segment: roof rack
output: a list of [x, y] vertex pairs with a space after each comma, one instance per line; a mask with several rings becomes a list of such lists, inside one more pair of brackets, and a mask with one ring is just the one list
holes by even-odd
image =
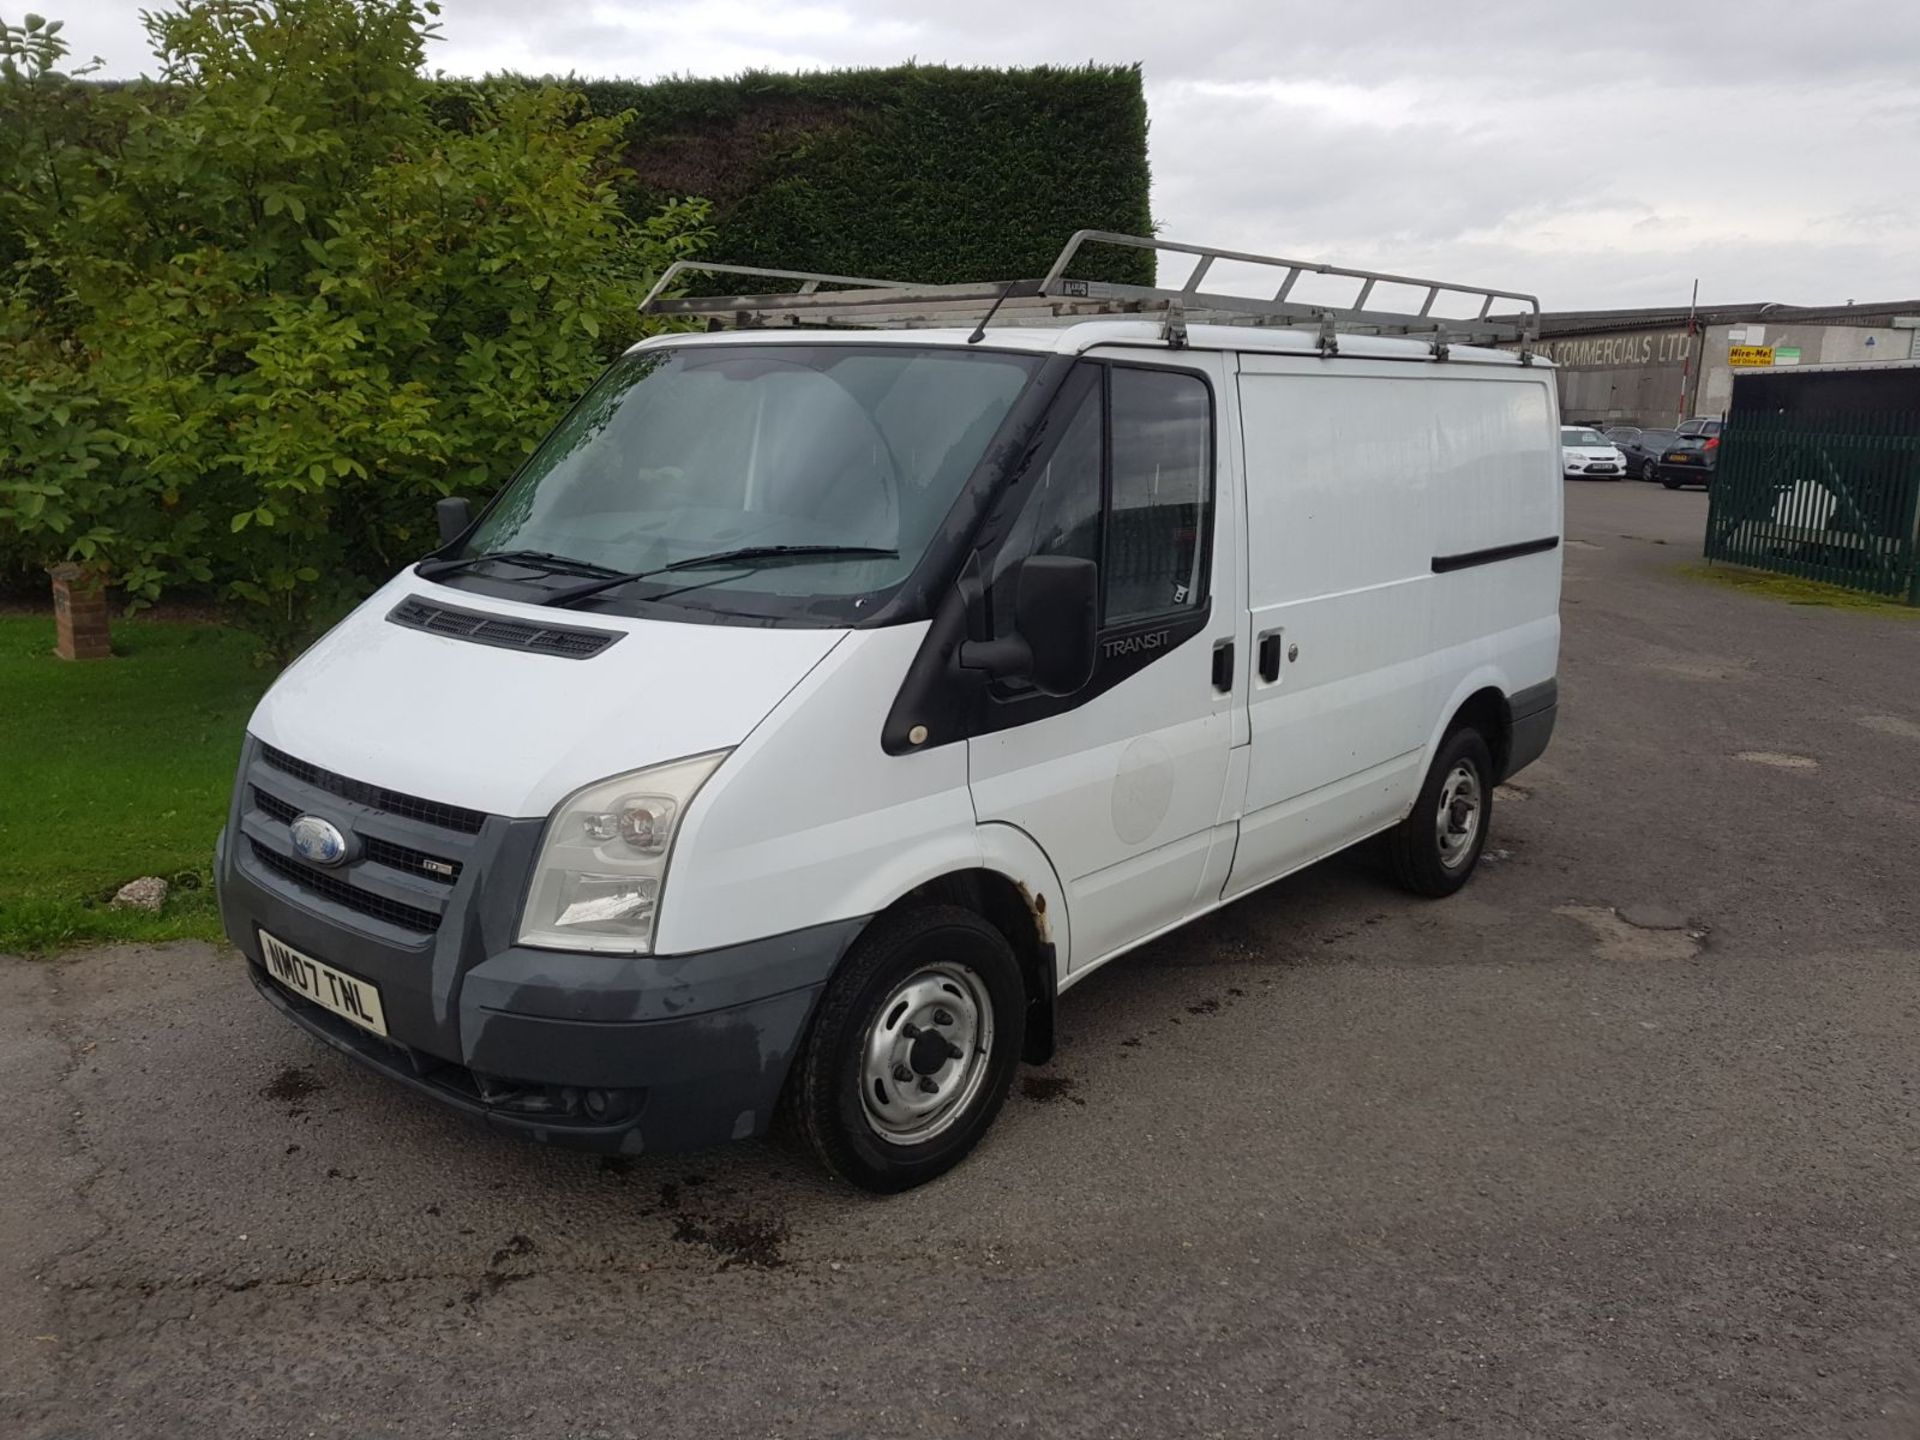
[[[1095, 230], [1076, 231], [1042, 279], [937, 285], [679, 260], [669, 266], [639, 307], [642, 314], [707, 320], [709, 328], [918, 328], [976, 323], [971, 339], [978, 342], [992, 323], [1043, 325], [1102, 315], [1162, 315], [1169, 344], [1184, 345], [1188, 324], [1210, 323], [1315, 328], [1324, 353], [1336, 353], [1339, 332], [1427, 336], [1442, 359], [1449, 343], [1519, 342], [1522, 360], [1529, 359], [1539, 332], [1540, 303], [1534, 295]], [[1179, 289], [1066, 277], [1066, 272], [1083, 247], [1092, 244], [1194, 255], [1197, 263]], [[691, 274], [732, 275], [798, 283], [797, 289], [780, 293], [698, 296], [668, 295], [680, 277]], [[1268, 299], [1201, 290], [1215, 261], [1242, 262], [1274, 271], [1278, 284]], [[1356, 282], [1357, 290], [1346, 305], [1311, 304], [1291, 298], [1303, 275], [1329, 276]], [[1424, 293], [1412, 312], [1366, 308], [1377, 287], [1385, 285]], [[1467, 318], [1435, 316], [1432, 309], [1445, 296], [1478, 302], [1477, 313]], [[1493, 311], [1498, 302], [1513, 302], [1511, 313]]]

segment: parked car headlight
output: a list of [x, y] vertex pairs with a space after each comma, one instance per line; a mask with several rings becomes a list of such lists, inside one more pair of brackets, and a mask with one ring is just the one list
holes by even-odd
[[719, 751], [608, 778], [576, 792], [558, 806], [548, 824], [521, 919], [519, 942], [531, 946], [642, 955], [650, 951], [659, 900], [679, 822], [700, 788], [730, 752]]

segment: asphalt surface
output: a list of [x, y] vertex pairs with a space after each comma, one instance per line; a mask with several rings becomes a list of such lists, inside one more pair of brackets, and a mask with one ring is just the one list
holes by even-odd
[[365, 1074], [290, 1028], [252, 994], [231, 954], [195, 944], [0, 966], [0, 1436], [1547, 1436], [1917, 1437], [1920, 1426], [1920, 624], [1741, 596], [1675, 573], [1696, 555], [1705, 497], [1633, 483], [1570, 486], [1561, 730], [1547, 756], [1500, 796], [1490, 865], [1452, 901], [1411, 901], [1354, 858], [1320, 866], [1112, 966], [1067, 998], [1057, 1061], [1025, 1072], [993, 1135], [959, 1172], [916, 1193], [880, 1201], [829, 1185], [777, 1144], [612, 1164], [487, 1136]]

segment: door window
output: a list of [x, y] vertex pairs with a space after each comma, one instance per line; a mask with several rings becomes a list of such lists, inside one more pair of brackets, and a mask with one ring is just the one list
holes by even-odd
[[1106, 624], [1114, 625], [1192, 607], [1201, 599], [1204, 539], [1211, 485], [1210, 393], [1200, 377], [1176, 372], [1115, 367], [1111, 373], [1111, 446], [1110, 515], [1105, 558]]
[[1086, 363], [1063, 392], [1057, 413], [1065, 417], [1055, 442], [1043, 452], [1032, 494], [999, 557], [990, 594], [995, 634], [1010, 634], [1014, 597], [1008, 579], [1017, 560], [1030, 555], [1066, 555], [1100, 562], [1103, 588], [1102, 624], [1110, 628], [1195, 608], [1204, 603], [1212, 491], [1211, 393], [1202, 378], [1189, 373]]
[[1015, 562], [1030, 555], [1061, 555], [1098, 562], [1101, 554], [1103, 461], [1102, 388], [1099, 368], [1088, 366], [1072, 379], [1061, 395], [1059, 415], [1065, 417], [1057, 438], [1036, 470], [1033, 488], [1014, 531], [1001, 551], [991, 591], [991, 609], [995, 634], [1012, 633], [1015, 596], [1007, 578]]

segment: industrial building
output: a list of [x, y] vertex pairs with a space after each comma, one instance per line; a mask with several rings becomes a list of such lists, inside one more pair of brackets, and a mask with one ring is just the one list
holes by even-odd
[[1920, 299], [1804, 308], [1774, 303], [1704, 307], [1690, 314], [1686, 307], [1544, 313], [1538, 350], [1558, 364], [1560, 405], [1565, 422], [1597, 425], [1670, 426], [1685, 416], [1722, 416], [1732, 400], [1734, 374], [1740, 370], [1920, 359]]

